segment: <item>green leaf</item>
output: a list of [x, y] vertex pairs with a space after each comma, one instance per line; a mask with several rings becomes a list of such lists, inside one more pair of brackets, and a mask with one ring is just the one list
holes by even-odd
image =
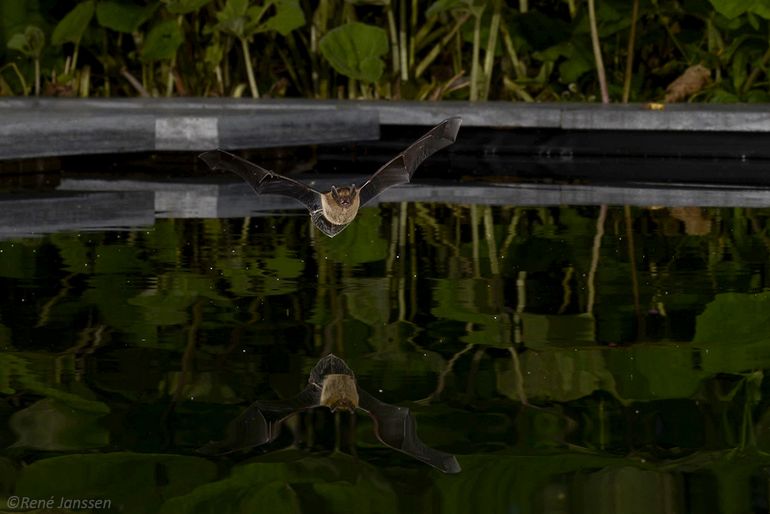
[[584, 346], [596, 343], [596, 321], [593, 315], [585, 313], [570, 315], [552, 315], [528, 313], [520, 313], [520, 317], [524, 340], [528, 348], [547, 348], [555, 345], [564, 346]]
[[692, 365], [693, 356], [691, 350], [687, 345], [673, 344], [638, 344], [625, 349], [612, 349], [604, 352], [607, 365], [615, 378], [619, 395], [632, 401], [645, 401], [661, 399], [690, 398], [694, 395], [708, 374]]
[[56, 45], [60, 45], [68, 42], [77, 44], [88, 26], [94, 14], [95, 7], [93, 1], [90, 0], [79, 4], [60, 21], [55, 28], [52, 35], [52, 44]]
[[8, 42], [7, 47], [10, 49], [19, 51], [29, 58], [39, 58], [45, 43], [45, 35], [42, 30], [35, 26], [28, 26], [23, 33], [14, 34]]
[[535, 52], [532, 56], [539, 60], [556, 62], [560, 57], [567, 58], [559, 64], [560, 80], [564, 83], [570, 83], [575, 82], [585, 73], [595, 68], [591, 49], [587, 43], [581, 43], [570, 41], [565, 41], [549, 48], [541, 52]]
[[770, 318], [766, 315], [770, 308], [770, 292], [756, 294], [740, 293], [730, 293], [718, 294], [715, 298], [696, 319], [696, 325], [693, 345], [701, 350], [701, 368], [705, 371], [713, 373], [742, 373], [750, 370], [770, 367]]
[[470, 12], [475, 16], [480, 16], [483, 12], [486, 5], [486, 0], [438, 0], [431, 5], [426, 11], [426, 17], [430, 18], [444, 12], [459, 9], [465, 10]]
[[425, 15], [429, 18], [437, 15], [443, 12], [458, 8], [463, 6], [463, 0], [437, 0], [427, 9]]
[[732, 78], [733, 86], [736, 92], [740, 92], [747, 78], [747, 67], [749, 60], [749, 54], [751, 49], [747, 47], [741, 47], [735, 54], [732, 64]]
[[96, 15], [98, 23], [103, 27], [120, 32], [127, 33], [132, 33], [138, 30], [139, 26], [149, 19], [157, 7], [157, 4], [144, 7], [138, 5], [121, 3], [114, 1], [105, 1], [98, 4], [96, 8]]
[[770, 343], [770, 318], [767, 314], [770, 310], [770, 292], [756, 294], [740, 293], [725, 293], [716, 295], [713, 301], [707, 305], [703, 313], [697, 317], [693, 342], [735, 346], [748, 343], [759, 342]]
[[150, 31], [143, 45], [141, 52], [141, 60], [146, 62], [160, 60], [166, 60], [174, 57], [178, 48], [184, 40], [184, 36], [180, 28], [175, 20], [167, 20], [155, 25]]
[[709, 0], [714, 7], [716, 11], [730, 19], [735, 18], [745, 13], [753, 13], [765, 19], [770, 19], [770, 7], [766, 0]]
[[213, 0], [162, 0], [169, 12], [175, 14], [184, 14], [197, 11], [212, 1]]
[[169, 499], [159, 512], [176, 514], [213, 512], [222, 513], [255, 512], [279, 512], [284, 513], [303, 512], [308, 509], [301, 509], [299, 490], [314, 498], [314, 512], [395, 512], [398, 500], [392, 488], [376, 467], [341, 453], [335, 453], [323, 457], [293, 450], [284, 450], [273, 453], [263, 461], [234, 466], [232, 473], [224, 479], [204, 484], [188, 494]]
[[248, 6], [248, 0], [228, 0], [220, 12], [216, 12], [216, 17], [219, 22], [215, 28], [231, 34], [238, 38], [242, 38], [247, 37], [246, 31], [246, 27], [248, 20], [247, 16]]
[[391, 4], [391, 0], [345, 0], [345, 2], [354, 5], [375, 5], [386, 6]]
[[531, 399], [566, 402], [587, 396], [598, 390], [603, 390], [617, 397], [615, 379], [607, 368], [603, 350], [583, 349], [577, 351], [570, 349], [533, 352], [524, 352], [520, 357], [521, 376], [514, 368], [511, 361], [507, 359], [496, 361], [498, 391], [512, 399], [519, 400], [517, 382], [521, 377], [527, 396]]
[[717, 12], [728, 18], [734, 18], [746, 12], [749, 1], [743, 0], [709, 0]]
[[277, 13], [258, 27], [256, 32], [275, 31], [285, 36], [297, 28], [302, 27], [305, 23], [305, 18], [304, 13], [299, 3], [299, 0], [276, 0], [274, 4]]
[[114, 452], [102, 454], [67, 455], [41, 459], [24, 467], [14, 488], [17, 494], [37, 498], [47, 497], [109, 499], [113, 509], [125, 512], [143, 513], [148, 512], [158, 512], [164, 500], [187, 493], [216, 479], [216, 464], [199, 457], [161, 454], [137, 454], [126, 452]]
[[357, 22], [352, 22], [329, 31], [320, 41], [320, 48], [323, 55], [337, 72], [351, 78], [369, 82], [376, 82], [382, 75], [385, 65], [381, 57], [388, 52], [388, 40], [386, 31], [378, 27]]
[[104, 447], [109, 444], [109, 433], [105, 426], [100, 422], [105, 413], [77, 409], [66, 403], [50, 398], [44, 398], [21, 410], [17, 411], [12, 414], [8, 423], [10, 427], [17, 435], [17, 440], [11, 447], [33, 449], [47, 451], [70, 451]]

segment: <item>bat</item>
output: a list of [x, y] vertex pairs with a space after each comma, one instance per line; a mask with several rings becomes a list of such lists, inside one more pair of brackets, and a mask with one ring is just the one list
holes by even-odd
[[445, 473], [458, 473], [462, 470], [455, 456], [428, 447], [417, 436], [415, 419], [408, 408], [390, 405], [379, 401], [358, 386], [353, 372], [343, 360], [331, 354], [321, 358], [311, 371], [306, 388], [296, 396], [285, 400], [273, 401], [256, 401], [229, 424], [224, 440], [210, 442], [197, 450], [205, 455], [220, 455], [269, 443], [277, 438], [282, 421], [296, 412], [323, 406], [335, 411], [346, 411], [353, 412], [357, 409], [363, 410], [373, 418], [376, 436], [383, 444], [423, 462]]
[[329, 237], [334, 237], [351, 223], [355, 218], [359, 209], [389, 187], [410, 182], [412, 175], [422, 162], [438, 151], [452, 144], [455, 140], [461, 124], [461, 117], [453, 117], [443, 121], [379, 169], [360, 186], [353, 184], [349, 186], [332, 186], [329, 192], [322, 193], [300, 182], [265, 169], [244, 159], [222, 150], [215, 150], [203, 153], [199, 157], [213, 170], [232, 172], [239, 176], [249, 184], [257, 194], [276, 194], [295, 198], [307, 208], [316, 227]]

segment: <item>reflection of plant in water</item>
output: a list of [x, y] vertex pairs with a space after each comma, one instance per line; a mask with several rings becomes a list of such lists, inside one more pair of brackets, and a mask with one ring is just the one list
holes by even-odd
[[[702, 209], [698, 212], [607, 207], [600, 244], [594, 246], [601, 209], [596, 207], [542, 208], [391, 204], [363, 210], [355, 225], [336, 239], [316, 238], [306, 218], [290, 217], [195, 222], [163, 220], [150, 230], [111, 233], [63, 234], [27, 242], [0, 242], [0, 274], [8, 292], [2, 319], [14, 348], [33, 349], [29, 341], [48, 340], [55, 329], [61, 352], [71, 349], [31, 381], [18, 374], [0, 374], [6, 393], [26, 392], [63, 402], [62, 391], [92, 402], [94, 393], [67, 385], [78, 366], [85, 381], [133, 402], [178, 396], [176, 415], [183, 422], [191, 410], [223, 404], [253, 398], [256, 392], [284, 396], [306, 380], [304, 367], [327, 347], [344, 353], [366, 388], [381, 389], [391, 403], [427, 396], [431, 409], [417, 409], [419, 426], [459, 453], [468, 477], [487, 476], [496, 466], [483, 455], [518, 462], [511, 452], [570, 448], [632, 456], [608, 458], [603, 465], [661, 470], [660, 459], [671, 459], [672, 472], [685, 474], [703, 448], [765, 450], [766, 403], [762, 399], [764, 370], [770, 368], [766, 325], [767, 209]], [[643, 306], [660, 303], [667, 315], [664, 338], [653, 344], [649, 332], [633, 330]], [[733, 471], [717, 471], [716, 454], [696, 465], [738, 490], [752, 469], [736, 454]], [[321, 432], [322, 420], [304, 417], [296, 433]], [[587, 315], [592, 262], [595, 284], [592, 316]], [[16, 308], [35, 321], [28, 328], [10, 314]], [[212, 428], [185, 435], [198, 444]], [[28, 368], [42, 353], [20, 353]], [[687, 218], [711, 229], [687, 230]], [[610, 482], [627, 480], [614, 467]], [[140, 369], [151, 385], [141, 382], [132, 370]], [[580, 466], [592, 473], [590, 454]], [[547, 466], [542, 455], [528, 464]], [[470, 414], [488, 416], [475, 425]], [[425, 487], [445, 490], [440, 480]], [[530, 492], [542, 486], [529, 481]], [[376, 451], [359, 444], [359, 452]]]

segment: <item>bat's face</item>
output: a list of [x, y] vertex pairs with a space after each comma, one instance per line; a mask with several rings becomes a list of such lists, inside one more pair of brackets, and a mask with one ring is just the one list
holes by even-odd
[[332, 187], [330, 192], [321, 195], [321, 200], [323, 215], [328, 222], [334, 225], [346, 225], [354, 220], [360, 205], [360, 197], [354, 184], [349, 187]]
[[351, 187], [342, 187], [338, 188], [332, 185], [331, 192], [331, 196], [340, 207], [347, 208], [351, 207], [354, 203], [358, 194], [355, 185], [351, 184]]
[[320, 404], [330, 408], [332, 411], [343, 410], [351, 412], [355, 411], [359, 403], [359, 396], [357, 390], [355, 379], [352, 375], [344, 374], [328, 374], [324, 379], [321, 393]]

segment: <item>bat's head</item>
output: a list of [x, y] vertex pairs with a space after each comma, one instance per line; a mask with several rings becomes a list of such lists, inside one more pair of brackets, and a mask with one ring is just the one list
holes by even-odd
[[354, 184], [349, 187], [342, 187], [338, 188], [332, 185], [331, 192], [332, 197], [338, 205], [344, 208], [347, 208], [353, 205], [355, 199], [358, 193]]

